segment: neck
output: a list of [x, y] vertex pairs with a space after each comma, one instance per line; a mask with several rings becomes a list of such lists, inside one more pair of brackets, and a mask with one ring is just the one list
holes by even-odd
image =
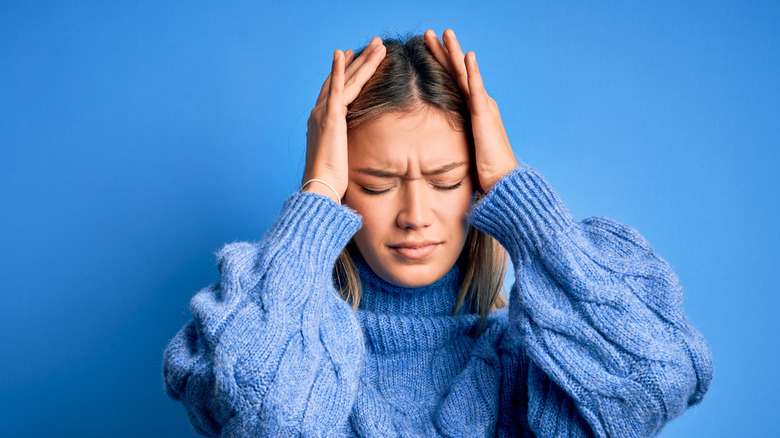
[[[411, 288], [396, 286], [380, 278], [360, 255], [356, 254], [353, 258], [361, 280], [362, 297], [360, 303], [359, 308], [366, 311], [383, 314], [392, 314], [426, 316], [441, 315], [453, 315], [463, 280], [459, 266], [455, 264], [442, 278], [428, 285]], [[467, 303], [463, 303], [459, 313], [465, 313]]]

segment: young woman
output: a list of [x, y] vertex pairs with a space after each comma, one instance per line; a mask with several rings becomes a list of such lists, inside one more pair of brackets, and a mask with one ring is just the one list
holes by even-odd
[[[629, 437], [650, 436], [705, 395], [713, 373], [710, 348], [683, 312], [681, 286], [673, 270], [634, 229], [613, 220], [594, 217], [576, 221], [548, 183], [531, 167], [514, 158], [496, 103], [484, 90], [474, 53], [463, 54], [452, 30], [444, 31], [442, 43], [430, 29], [424, 36], [383, 41], [376, 37], [359, 53], [335, 51], [331, 70], [309, 119], [306, 165], [301, 191], [289, 197], [269, 232], [257, 243], [228, 243], [217, 254], [221, 280], [197, 293], [190, 303], [194, 318], [173, 338], [165, 353], [163, 369], [168, 396], [183, 402], [193, 426], [203, 435], [231, 437], [268, 436], [600, 436]], [[516, 279], [506, 306], [499, 294], [504, 263], [502, 246], [510, 255]]]

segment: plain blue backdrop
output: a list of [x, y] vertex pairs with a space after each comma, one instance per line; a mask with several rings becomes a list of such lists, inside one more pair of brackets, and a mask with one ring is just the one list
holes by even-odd
[[301, 179], [306, 123], [335, 49], [360, 48], [376, 34], [455, 30], [465, 50], [476, 51], [487, 90], [498, 102], [516, 155], [544, 175], [578, 219], [604, 215], [635, 227], [675, 269], [685, 289], [685, 310], [713, 347], [716, 374], [708, 397], [664, 428], [663, 437], [768, 436], [780, 429], [778, 361], [778, 166], [780, 91], [780, 13], [773, 2], [506, 2], [360, 2], [327, 4], [194, 2], [3, 2], [0, 7], [0, 270], [0, 433], [4, 436], [194, 436], [182, 407], [164, 395], [160, 364], [166, 343], [189, 318], [188, 302], [193, 293], [219, 278], [213, 253], [228, 241], [259, 239]]

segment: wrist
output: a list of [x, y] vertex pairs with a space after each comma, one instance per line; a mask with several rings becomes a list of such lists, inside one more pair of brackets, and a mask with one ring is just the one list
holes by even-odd
[[341, 204], [341, 200], [340, 197], [334, 188], [329, 184], [321, 180], [315, 179], [311, 179], [303, 183], [300, 190], [302, 192], [309, 192], [319, 194], [327, 197], [331, 199], [338, 204]]
[[488, 193], [499, 181], [511, 173], [520, 166], [515, 159], [514, 163], [501, 170], [496, 172], [490, 176], [486, 177], [479, 182], [484, 193]]

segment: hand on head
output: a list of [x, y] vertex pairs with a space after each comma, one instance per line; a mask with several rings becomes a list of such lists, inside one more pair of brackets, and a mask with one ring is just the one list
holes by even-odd
[[308, 184], [304, 189], [328, 196], [338, 202], [344, 196], [348, 181], [347, 154], [347, 125], [346, 121], [347, 107], [358, 95], [363, 86], [370, 78], [385, 55], [386, 50], [380, 38], [375, 37], [358, 58], [354, 60], [354, 54], [350, 49], [345, 52], [335, 50], [331, 72], [323, 85], [316, 103], [308, 120], [306, 164], [302, 183], [315, 179], [326, 181], [330, 186], [316, 181]]
[[[387, 52], [381, 38], [375, 37], [356, 60], [351, 50], [334, 52], [332, 69], [321, 90], [315, 106], [308, 120], [306, 164], [302, 183], [318, 178], [327, 184], [316, 181], [308, 183], [303, 190], [316, 192], [330, 197], [338, 202], [344, 195], [348, 187], [347, 130], [347, 106], [356, 99], [361, 90], [375, 72]], [[497, 104], [487, 93], [483, 84], [474, 52], [463, 53], [453, 31], [446, 29], [441, 42], [432, 30], [426, 30], [424, 37], [425, 42], [438, 62], [451, 74], [466, 97], [470, 115], [475, 148], [475, 168], [478, 179], [478, 187], [483, 193], [489, 191], [495, 183], [518, 166], [517, 162], [506, 134]]]
[[484, 87], [474, 52], [470, 51], [464, 55], [452, 29], [446, 29], [441, 42], [433, 30], [425, 31], [425, 42], [435, 57], [456, 81], [466, 97], [470, 113], [475, 146], [476, 170], [479, 186], [482, 192], [488, 192], [495, 183], [518, 166], [517, 162], [505, 131], [497, 104], [487, 93]]

